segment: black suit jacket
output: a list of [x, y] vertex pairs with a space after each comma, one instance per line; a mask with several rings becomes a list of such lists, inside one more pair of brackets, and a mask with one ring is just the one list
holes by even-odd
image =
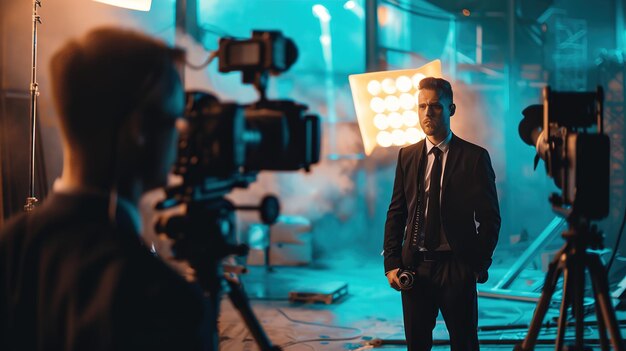
[[203, 318], [202, 292], [186, 282], [147, 250], [142, 244], [128, 217], [118, 216], [115, 226], [108, 218], [108, 198], [98, 196], [78, 196], [54, 194], [30, 215], [21, 215], [9, 221], [0, 233], [0, 350], [181, 350], [200, 349], [202, 345], [201, 327]]
[[[492, 261], [491, 257], [497, 243], [501, 220], [495, 184], [495, 175], [488, 152], [483, 148], [459, 138], [453, 134], [450, 142], [442, 185], [441, 206], [441, 222], [454, 256], [469, 265], [474, 272], [478, 274], [480, 283], [486, 281], [488, 268]], [[413, 265], [413, 255], [409, 244], [416, 215], [419, 184], [423, 184], [423, 179], [418, 179], [418, 168], [424, 153], [425, 139], [415, 144], [402, 148], [399, 152], [393, 192], [386, 219], [384, 241], [384, 263], [386, 272], [396, 268], [405, 268]]]

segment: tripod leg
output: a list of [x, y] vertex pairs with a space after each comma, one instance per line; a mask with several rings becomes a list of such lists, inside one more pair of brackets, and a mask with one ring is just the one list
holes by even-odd
[[573, 293], [571, 303], [573, 314], [575, 318], [575, 344], [578, 350], [583, 350], [584, 346], [584, 306], [585, 284], [585, 266], [584, 262], [585, 256], [585, 252], [581, 250], [576, 250], [573, 257], [569, 257], [573, 260], [571, 267], [573, 271], [572, 274], [572, 280], [573, 286], [571, 286]]
[[240, 313], [245, 323], [258, 345], [261, 351], [277, 351], [282, 350], [277, 346], [273, 346], [251, 308], [249, 301], [245, 293], [242, 285], [236, 282], [226, 279], [227, 282], [230, 288], [228, 295], [231, 301]]
[[218, 322], [219, 316], [219, 304], [213, 294], [212, 295], [204, 299], [204, 312], [207, 317], [204, 322], [203, 330], [207, 331], [203, 336], [204, 340], [204, 344], [207, 345], [207, 351], [215, 351], [219, 350]]
[[560, 275], [562, 271], [560, 259], [565, 249], [565, 245], [557, 254], [549, 266], [545, 279], [543, 290], [533, 315], [527, 335], [520, 345], [516, 346], [516, 350], [533, 350], [546, 313], [553, 295]]
[[591, 267], [593, 258], [593, 254], [586, 254], [586, 263], [589, 268], [591, 284], [593, 289], [594, 303], [594, 307], [596, 316], [596, 320], [598, 329], [598, 333], [601, 351], [609, 351], [609, 342], [607, 337], [606, 326], [604, 319], [602, 316], [602, 311], [600, 305], [597, 301], [600, 290], [597, 279], [594, 279], [594, 274]]
[[568, 304], [571, 292], [572, 287], [570, 286], [571, 280], [570, 282], [571, 277], [567, 265], [563, 271], [563, 294], [560, 309], [560, 314], [558, 319], [557, 328], [557, 336], [555, 346], [555, 351], [562, 351], [564, 344], [564, 340], [566, 329], [567, 320]]
[[[595, 302], [594, 305], [598, 326], [598, 330], [600, 345], [602, 351], [608, 351], [609, 349], [607, 334], [606, 330], [606, 326], [604, 322], [604, 318], [602, 316], [602, 311], [599, 305], [599, 303]], [[594, 295], [595, 300], [597, 301], [599, 292], [599, 288], [592, 276], [592, 284]]]
[[598, 304], [602, 315], [597, 317], [598, 319], [602, 318], [607, 328], [611, 338], [611, 343], [614, 350], [623, 351], [625, 350], [622, 337], [619, 328], [614, 310], [611, 303], [608, 286], [608, 280], [606, 271], [597, 255], [592, 255], [590, 254], [588, 258], [588, 263], [591, 277], [593, 284], [597, 287], [596, 298], [596, 304]]

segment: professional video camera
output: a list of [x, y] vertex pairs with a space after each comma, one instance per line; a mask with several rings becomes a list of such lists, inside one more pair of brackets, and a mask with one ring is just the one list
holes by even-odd
[[[269, 74], [277, 75], [289, 69], [298, 56], [294, 42], [277, 31], [253, 31], [252, 38], [246, 40], [220, 39], [218, 53], [220, 72], [241, 71], [243, 83], [253, 84], [261, 97], [257, 102], [247, 105], [221, 102], [209, 93], [196, 91], [188, 92], [185, 117], [188, 124], [179, 141], [178, 154], [174, 172], [182, 178], [183, 183], [166, 189], [167, 198], [158, 205], [159, 210], [182, 204], [186, 205], [186, 214], [162, 219], [157, 223], [157, 232], [164, 232], [175, 241], [173, 248], [177, 257], [188, 261], [195, 270], [198, 282], [210, 297], [210, 310], [213, 315], [213, 324], [217, 320], [224, 276], [221, 260], [230, 254], [245, 255], [248, 247], [231, 242], [235, 235], [235, 210], [259, 210], [266, 225], [274, 223], [279, 213], [279, 201], [274, 197], [266, 197], [259, 206], [237, 206], [223, 197], [235, 187], [246, 187], [255, 180], [260, 170], [310, 170], [310, 166], [319, 161], [320, 147], [320, 117], [306, 113], [308, 106], [288, 100], [270, 100], [265, 96]], [[240, 311], [251, 332], [262, 350], [274, 350], [249, 306], [241, 285], [232, 280], [227, 282], [230, 289], [228, 293], [233, 303]], [[210, 326], [216, 350], [216, 324]]]
[[256, 173], [262, 170], [310, 170], [310, 166], [319, 161], [320, 143], [320, 124], [318, 116], [306, 114], [307, 106], [290, 100], [268, 100], [266, 96], [267, 81], [270, 73], [276, 75], [288, 70], [297, 58], [297, 49], [294, 42], [277, 31], [253, 31], [252, 38], [247, 40], [220, 39], [218, 52], [220, 72], [242, 71], [242, 82], [253, 84], [261, 97], [253, 104], [222, 103], [210, 93], [196, 91], [188, 92], [185, 116], [190, 127], [180, 137], [177, 162], [173, 172], [183, 177], [183, 186], [168, 189], [168, 197], [178, 203], [224, 195], [235, 187], [245, 187], [255, 180]]
[[[548, 175], [554, 179], [555, 185], [562, 190], [562, 195], [554, 194], [549, 198], [556, 211], [565, 217], [571, 215], [597, 220], [608, 216], [609, 192], [609, 137], [603, 133], [602, 119], [603, 91], [600, 86], [595, 93], [575, 92], [554, 92], [547, 86], [544, 90], [544, 105], [530, 105], [522, 112], [525, 118], [519, 123], [519, 134], [523, 141], [537, 149], [535, 168], [540, 157], [544, 161]], [[594, 132], [589, 130], [595, 128]]]
[[[536, 147], [535, 168], [540, 157], [544, 160], [547, 172], [561, 190], [561, 194], [552, 194], [550, 201], [556, 213], [566, 218], [569, 226], [562, 235], [566, 242], [549, 266], [542, 292], [526, 337], [514, 350], [533, 351], [541, 327], [561, 274], [564, 279], [555, 350], [591, 350], [584, 342], [584, 320], [585, 270], [588, 269], [592, 284], [601, 345], [603, 350], [608, 350], [607, 329], [610, 335], [610, 342], [615, 350], [625, 350], [608, 289], [608, 277], [599, 256], [587, 248], [597, 249], [602, 247], [602, 234], [590, 221], [604, 218], [608, 215], [609, 197], [609, 138], [603, 131], [603, 90], [599, 86], [596, 92], [554, 92], [547, 86], [543, 92], [543, 105], [532, 105], [523, 110], [524, 118], [519, 125], [519, 135], [525, 143]], [[575, 345], [565, 346], [564, 340], [570, 306], [575, 320]]]

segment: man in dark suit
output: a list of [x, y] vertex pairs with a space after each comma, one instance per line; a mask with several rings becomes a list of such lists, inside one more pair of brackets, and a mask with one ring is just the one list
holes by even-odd
[[479, 349], [477, 334], [477, 302], [476, 283], [484, 283], [488, 276], [487, 272], [497, 241], [501, 222], [495, 183], [495, 176], [487, 150], [456, 137], [450, 130], [450, 117], [454, 115], [456, 108], [450, 83], [444, 79], [428, 77], [420, 81], [418, 97], [419, 122], [427, 138], [399, 151], [393, 192], [385, 226], [384, 247], [384, 262], [386, 275], [392, 289], [401, 290], [398, 274], [401, 268], [415, 272], [414, 287], [402, 291], [403, 314], [408, 350], [413, 351], [431, 350], [432, 346], [432, 332], [440, 309], [449, 332], [452, 351], [474, 351]]
[[203, 306], [201, 292], [182, 278], [141, 244], [138, 203], [141, 193], [164, 185], [176, 151], [176, 120], [183, 114], [184, 94], [176, 65], [184, 63], [184, 53], [146, 36], [132, 31], [106, 28], [92, 31], [80, 39], [68, 42], [52, 58], [50, 67], [54, 97], [63, 141], [64, 163], [61, 177], [54, 183], [52, 195], [30, 214], [18, 216], [7, 223], [0, 235], [0, 350], [179, 350], [202, 349]]

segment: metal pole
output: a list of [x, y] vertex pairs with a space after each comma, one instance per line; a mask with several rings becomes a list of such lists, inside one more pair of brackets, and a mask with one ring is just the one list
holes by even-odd
[[457, 53], [458, 55], [457, 43], [459, 36], [458, 32], [458, 28], [456, 18], [452, 17], [449, 24], [450, 26], [450, 30], [453, 36], [450, 44], [449, 53], [449, 58], [450, 62], [449, 67], [450, 77], [454, 82], [457, 77]]
[[378, 19], [377, 15], [378, 5], [378, 0], [366, 0], [365, 13], [365, 29], [366, 63], [366, 72], [372, 72], [380, 70], [380, 62], [378, 40]]
[[561, 227], [566, 223], [565, 219], [556, 216], [550, 223], [531, 244], [519, 257], [511, 266], [501, 279], [493, 288], [495, 290], [504, 289], [508, 289], [523, 270], [540, 251], [554, 239], [555, 235], [560, 232]]
[[39, 93], [38, 84], [36, 80], [37, 68], [37, 25], [42, 23], [37, 11], [41, 4], [41, 0], [33, 0], [32, 33], [32, 41], [33, 45], [32, 49], [30, 93], [30, 132], [30, 152], [29, 175], [29, 190], [24, 209], [27, 212], [32, 211], [38, 201], [35, 195], [35, 157], [37, 109], [37, 100]]
[[198, 0], [176, 0], [176, 4], [175, 25], [176, 29], [182, 33], [190, 36], [200, 43], [202, 39], [202, 35], [198, 21], [198, 16], [197, 12]]
[[616, 28], [615, 34], [616, 42], [616, 48], [619, 50], [623, 50], [626, 45], [626, 37], [624, 31], [625, 27], [624, 22], [624, 11], [623, 0], [615, 0], [615, 12], [616, 16], [615, 18], [616, 24], [615, 28]]

